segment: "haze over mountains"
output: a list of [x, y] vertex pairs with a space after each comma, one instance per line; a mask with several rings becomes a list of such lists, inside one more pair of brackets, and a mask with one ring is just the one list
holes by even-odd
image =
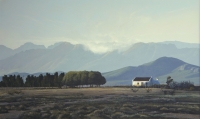
[[[14, 50], [2, 45], [0, 47], [0, 75], [2, 75], [14, 72], [24, 72], [29, 73], [44, 72], [48, 72], [63, 71], [65, 72], [73, 70], [96, 70], [102, 72], [106, 72], [118, 69], [127, 66], [138, 66], [148, 62], [153, 61], [159, 58], [164, 56], [177, 58], [191, 64], [198, 65], [199, 67], [199, 48], [197, 48], [199, 44], [192, 44], [184, 45], [188, 43], [177, 42], [173, 42], [151, 43], [138, 43], [134, 44], [126, 50], [120, 52], [117, 50], [100, 54], [95, 53], [85, 48], [84, 45], [78, 44], [73, 44], [66, 42], [60, 42], [46, 48], [42, 45], [35, 45], [32, 43], [27, 43]], [[178, 43], [181, 48], [177, 48], [176, 46]]]

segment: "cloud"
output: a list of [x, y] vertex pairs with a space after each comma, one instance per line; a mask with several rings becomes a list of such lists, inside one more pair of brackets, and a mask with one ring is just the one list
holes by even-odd
[[[198, 43], [199, 41], [199, 20], [198, 11], [192, 10], [182, 9], [184, 10], [180, 10], [167, 13], [162, 15], [156, 16], [143, 15], [141, 14], [133, 13], [129, 15], [125, 15], [125, 16], [116, 14], [120, 17], [113, 16], [112, 15], [113, 19], [109, 19], [105, 21], [101, 21], [95, 24], [93, 28], [90, 29], [90, 33], [86, 35], [88, 35], [88, 39], [92, 41], [93, 40], [100, 42], [102, 43], [98, 45], [100, 45], [102, 49], [101, 44], [105, 46], [108, 46], [109, 48], [106, 47], [105, 50], [110, 50], [119, 48], [119, 49], [128, 47], [136, 42], [154, 42], [165, 41], [170, 40], [168, 41], [174, 40], [186, 42], [191, 42]], [[93, 45], [89, 45], [90, 47]], [[94, 47], [97, 48], [98, 46]], [[105, 45], [108, 44], [110, 45]]]
[[[50, 33], [54, 31], [57, 33], [48, 34], [48, 37], [35, 37], [31, 40], [37, 44], [45, 44], [46, 47], [55, 43], [63, 41], [70, 42], [74, 44], [83, 44], [89, 49], [97, 53], [101, 53], [118, 49], [120, 52], [128, 48], [133, 44], [137, 42], [152, 42], [169, 41], [174, 40], [186, 42], [190, 41], [191, 42], [198, 42], [198, 18], [198, 11], [184, 10], [180, 10], [178, 11], [169, 12], [163, 15], [155, 16], [145, 15], [135, 12], [128, 14], [118, 15], [120, 14], [114, 14], [103, 21], [100, 21], [88, 23], [88, 27], [84, 27], [81, 29], [77, 29], [77, 28], [63, 23], [58, 21], [53, 21], [49, 20], [53, 27], [53, 24], [57, 25], [50, 31]], [[79, 30], [86, 30], [82, 32]], [[59, 26], [63, 24], [63, 27]]]

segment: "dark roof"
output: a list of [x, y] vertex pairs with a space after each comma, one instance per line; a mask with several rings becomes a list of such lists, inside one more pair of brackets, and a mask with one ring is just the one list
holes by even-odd
[[132, 80], [137, 81], [148, 81], [152, 78], [150, 77], [136, 77]]

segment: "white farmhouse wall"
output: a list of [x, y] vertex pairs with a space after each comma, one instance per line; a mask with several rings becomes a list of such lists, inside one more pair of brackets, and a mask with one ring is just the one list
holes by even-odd
[[148, 81], [132, 81], [132, 85], [135, 86], [145, 86], [147, 82], [148, 84]]
[[132, 86], [147, 86], [145, 85], [149, 86], [156, 85], [160, 85], [160, 82], [157, 80], [152, 78], [148, 81], [136, 81], [132, 80]]

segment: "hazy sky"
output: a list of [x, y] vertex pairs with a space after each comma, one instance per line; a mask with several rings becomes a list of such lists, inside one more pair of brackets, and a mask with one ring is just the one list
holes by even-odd
[[199, 43], [199, 0], [58, 0], [0, 0], [0, 44], [5, 45], [11, 48], [16, 48], [18, 47], [26, 42], [31, 42], [37, 44], [42, 44], [46, 46], [62, 41], [66, 41], [77, 44], [84, 44], [94, 51], [101, 52], [118, 48], [125, 48], [136, 42], [146, 42], [179, 41], [195, 43]]

